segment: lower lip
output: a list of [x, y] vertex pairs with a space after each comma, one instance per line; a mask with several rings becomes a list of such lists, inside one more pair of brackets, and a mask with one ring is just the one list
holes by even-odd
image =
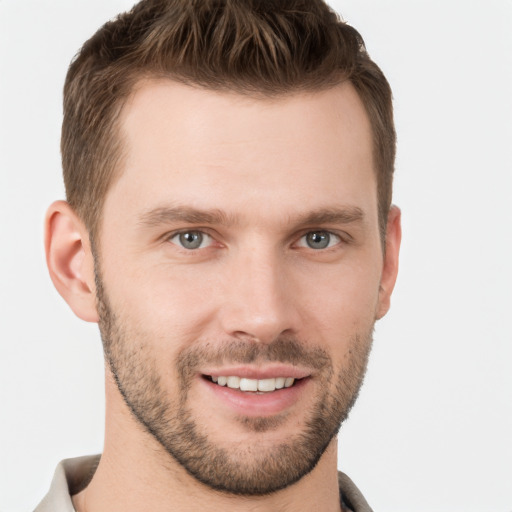
[[201, 376], [202, 384], [206, 390], [216, 398], [238, 413], [250, 417], [259, 417], [272, 416], [284, 412], [295, 404], [303, 393], [309, 382], [309, 378], [297, 380], [293, 386], [289, 388], [285, 388], [271, 392], [265, 393], [245, 392], [225, 386], [221, 386]]

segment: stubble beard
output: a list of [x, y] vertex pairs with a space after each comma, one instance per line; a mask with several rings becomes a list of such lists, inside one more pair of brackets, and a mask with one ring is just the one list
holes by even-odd
[[[373, 324], [365, 335], [355, 335], [351, 339], [343, 369], [335, 371], [331, 358], [322, 348], [310, 346], [294, 338], [279, 338], [268, 344], [251, 343], [239, 340], [225, 342], [220, 348], [198, 343], [184, 349], [178, 355], [175, 362], [175, 374], [178, 379], [179, 391], [177, 396], [172, 396], [164, 388], [156, 359], [151, 355], [150, 333], [133, 335], [111, 308], [97, 269], [96, 281], [99, 322], [105, 357], [120, 393], [135, 418], [158, 442], [167, 453], [198, 481], [215, 490], [236, 495], [257, 496], [270, 494], [293, 484], [312, 471], [351, 410], [363, 381], [372, 342]], [[267, 448], [262, 445], [261, 438], [256, 435], [254, 444], [234, 444], [228, 448], [217, 445], [208, 435], [208, 425], [202, 425], [193, 417], [188, 404], [188, 394], [199, 367], [228, 361], [239, 364], [276, 361], [314, 368], [321, 385], [317, 385], [315, 401], [301, 432]], [[238, 419], [248, 432], [260, 433], [277, 429], [285, 419], [278, 417], [242, 418]]]

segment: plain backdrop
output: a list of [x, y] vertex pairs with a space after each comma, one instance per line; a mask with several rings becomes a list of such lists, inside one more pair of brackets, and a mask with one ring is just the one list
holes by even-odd
[[[376, 512], [512, 512], [512, 331], [510, 327], [512, 278], [512, 0], [334, 0], [330, 3], [363, 34], [369, 51], [388, 76], [394, 91], [399, 146], [396, 170], [395, 202], [402, 207], [404, 235], [400, 274], [390, 314], [378, 324], [369, 371], [360, 399], [340, 435], [340, 467], [355, 480]], [[104, 410], [102, 352], [96, 325], [86, 324], [75, 318], [49, 281], [43, 255], [42, 223], [46, 207], [56, 198], [63, 198], [59, 150], [62, 87], [68, 63], [83, 42], [107, 19], [131, 6], [131, 0], [0, 0], [0, 337], [0, 512], [32, 510], [48, 489], [55, 465], [63, 458], [102, 451]]]

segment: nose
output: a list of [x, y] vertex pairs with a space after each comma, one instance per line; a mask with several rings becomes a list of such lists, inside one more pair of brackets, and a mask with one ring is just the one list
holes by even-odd
[[298, 298], [294, 296], [293, 275], [284, 258], [270, 250], [253, 250], [241, 255], [230, 262], [229, 276], [224, 285], [224, 298], [223, 305], [219, 315], [223, 332], [233, 337], [242, 338], [250, 338], [257, 342], [268, 343], [282, 335], [294, 335], [299, 327], [300, 316], [296, 306]]

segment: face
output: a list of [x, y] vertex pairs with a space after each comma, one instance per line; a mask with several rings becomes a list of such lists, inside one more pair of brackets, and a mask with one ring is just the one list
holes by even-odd
[[228, 492], [249, 495], [269, 493], [292, 484], [314, 468], [350, 410], [364, 376], [374, 322], [382, 309], [381, 282], [383, 259], [378, 226], [376, 181], [373, 169], [371, 131], [363, 106], [349, 83], [324, 92], [285, 96], [271, 101], [196, 89], [166, 81], [142, 83], [122, 114], [122, 137], [127, 151], [122, 171], [106, 196], [96, 262], [98, 307], [106, 355], [121, 394], [140, 424], [157, 439], [163, 452], [205, 485]]

